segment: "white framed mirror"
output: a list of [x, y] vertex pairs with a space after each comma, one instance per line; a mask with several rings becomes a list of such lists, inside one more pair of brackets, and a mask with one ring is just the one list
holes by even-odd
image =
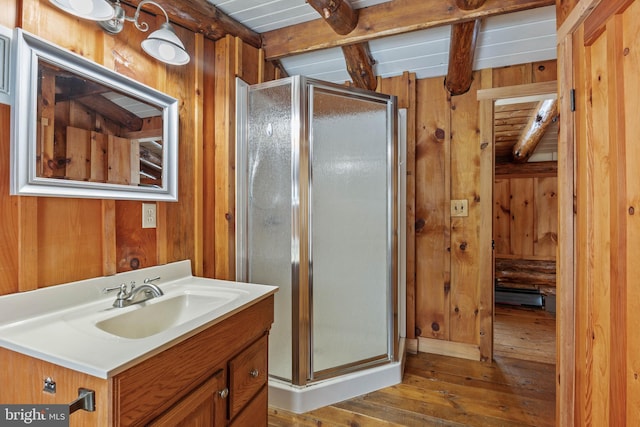
[[22, 76], [15, 79], [14, 106], [12, 111], [13, 133], [11, 148], [11, 194], [22, 195], [169, 201], [177, 201], [178, 178], [178, 103], [176, 99], [20, 29], [16, 29], [14, 35], [14, 76]]

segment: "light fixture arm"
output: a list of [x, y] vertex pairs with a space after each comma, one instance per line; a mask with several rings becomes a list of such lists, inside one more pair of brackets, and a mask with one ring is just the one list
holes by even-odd
[[113, 6], [115, 11], [114, 17], [110, 20], [99, 22], [100, 26], [106, 31], [111, 34], [117, 34], [121, 32], [124, 26], [124, 21], [133, 22], [137, 29], [143, 32], [147, 32], [149, 29], [149, 25], [145, 22], [140, 22], [140, 14], [142, 6], [148, 3], [154, 5], [161, 10], [165, 17], [166, 22], [169, 23], [169, 19], [168, 15], [162, 6], [156, 2], [151, 0], [144, 0], [139, 3], [133, 16], [131, 17], [126, 15], [124, 10], [120, 4], [120, 0], [116, 0]]
[[169, 22], [169, 18], [166, 12], [163, 7], [154, 1], [150, 0], [142, 0], [138, 5], [134, 14], [133, 18], [127, 17], [125, 15], [125, 20], [129, 21], [134, 23], [137, 29], [143, 32], [148, 31], [149, 25], [145, 22], [140, 22], [139, 17], [141, 9], [144, 4], [150, 4], [154, 5], [160, 9], [163, 13], [165, 17], [167, 23]]

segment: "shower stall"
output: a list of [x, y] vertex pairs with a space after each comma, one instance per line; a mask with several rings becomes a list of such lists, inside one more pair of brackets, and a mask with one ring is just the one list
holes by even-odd
[[239, 80], [237, 85], [236, 208], [236, 280], [280, 286], [275, 300], [275, 319], [270, 336], [269, 351], [270, 403], [299, 413], [401, 381], [399, 326], [398, 256], [397, 109], [395, 97], [337, 85], [299, 76], [250, 86]]

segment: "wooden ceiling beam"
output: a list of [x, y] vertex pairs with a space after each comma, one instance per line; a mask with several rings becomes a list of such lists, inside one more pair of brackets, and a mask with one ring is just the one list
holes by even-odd
[[477, 38], [481, 23], [480, 19], [473, 21], [469, 21], [452, 25], [451, 30], [448, 69], [444, 84], [446, 88], [452, 96], [460, 95], [465, 93], [470, 89], [473, 78], [473, 63]]
[[[217, 8], [204, 0], [183, 0], [176, 2], [166, 0], [158, 2], [166, 11], [169, 16], [171, 22], [192, 31], [196, 33], [201, 33], [206, 37], [213, 40], [217, 40], [226, 36], [227, 34], [241, 38], [244, 42], [254, 47], [259, 48], [262, 44], [262, 40], [260, 35], [222, 12]], [[142, 9], [156, 15], [161, 13], [157, 7], [147, 3]], [[133, 7], [137, 7], [141, 0], [123, 0], [122, 3]]]
[[307, 0], [308, 4], [314, 8], [337, 34], [344, 35], [349, 34], [356, 26], [358, 22], [358, 11], [353, 8], [348, 0]]
[[343, 46], [342, 48], [346, 63], [348, 72], [355, 87], [371, 90], [375, 90], [377, 86], [377, 79], [373, 69], [375, 62], [371, 55], [368, 43], [360, 43], [355, 45]]
[[[342, 49], [346, 64], [347, 70], [355, 87], [371, 90], [375, 90], [377, 86], [377, 79], [373, 69], [375, 62], [370, 52], [369, 46], [367, 42], [342, 46]], [[308, 4], [314, 8], [337, 34], [341, 35], [345, 35], [351, 32], [358, 24], [358, 12], [353, 8], [348, 0], [307, 0]]]
[[[464, 94], [470, 89], [473, 78], [473, 63], [477, 38], [481, 23], [480, 18], [473, 21], [468, 21], [454, 24], [451, 29], [448, 70], [445, 80], [445, 87], [452, 96]], [[483, 6], [486, 0], [456, 0], [456, 4], [460, 10], [474, 10]]]
[[485, 1], [487, 0], [456, 0], [456, 4], [459, 9], [464, 10], [472, 10], [477, 9], [484, 5]]
[[471, 21], [490, 16], [530, 9], [544, 6], [555, 5], [555, 0], [486, 0], [484, 6], [474, 10], [466, 11], [458, 8], [455, 0], [396, 0], [364, 8], [359, 9], [358, 26], [347, 35], [338, 35], [321, 19], [316, 20], [262, 33], [266, 59], [270, 60], [317, 50], [365, 42], [378, 38], [467, 21]]
[[513, 157], [515, 162], [520, 163], [526, 162], [532, 154], [540, 141], [551, 124], [556, 118], [558, 114], [558, 104], [557, 99], [550, 99], [539, 102], [536, 114], [532, 116], [519, 139], [513, 147]]

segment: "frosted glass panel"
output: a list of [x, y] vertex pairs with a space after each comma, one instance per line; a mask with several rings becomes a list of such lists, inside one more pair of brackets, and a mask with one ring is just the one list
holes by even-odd
[[248, 278], [249, 282], [275, 285], [281, 287], [275, 296], [275, 320], [271, 330], [269, 341], [269, 374], [291, 381], [292, 363], [292, 319], [291, 265], [292, 261], [291, 246], [291, 139], [291, 86], [287, 84], [281, 86], [250, 90], [249, 95], [247, 136], [248, 142], [248, 185], [247, 242]]
[[387, 104], [314, 89], [313, 94], [313, 106], [311, 126], [312, 186], [312, 270], [313, 373], [369, 359], [387, 357], [389, 327], [388, 296], [389, 283], [388, 262], [388, 191], [387, 158]]

